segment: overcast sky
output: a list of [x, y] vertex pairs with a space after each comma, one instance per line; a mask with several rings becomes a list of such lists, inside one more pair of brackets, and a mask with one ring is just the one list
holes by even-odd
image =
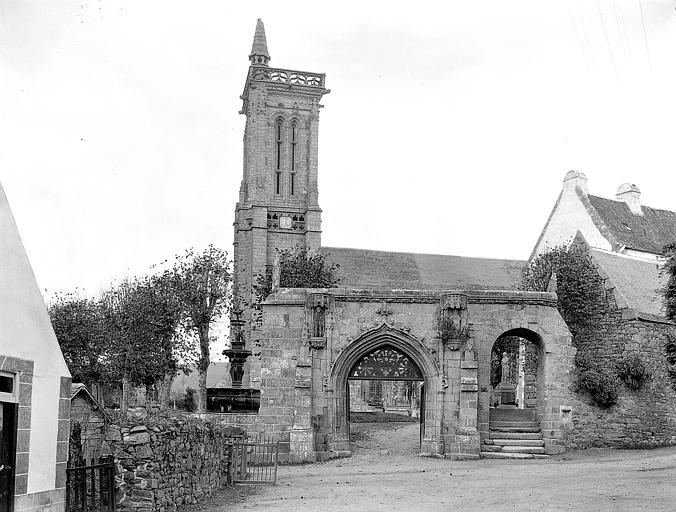
[[324, 209], [322, 245], [519, 259], [527, 258], [558, 195], [564, 174], [572, 168], [587, 173], [591, 193], [612, 198], [619, 183], [630, 181], [641, 187], [644, 205], [676, 210], [676, 4], [673, 0], [581, 1], [493, 1], [377, 3], [373, 2], [275, 2], [174, 1], [104, 0], [58, 1], [0, 0], [0, 175], [40, 285], [47, 294], [81, 287], [91, 294], [116, 277], [138, 272], [188, 247], [215, 243], [231, 252], [233, 214], [242, 172], [243, 116], [237, 115], [257, 17], [265, 23], [272, 66], [326, 73], [330, 94], [323, 99], [319, 145], [320, 206]]

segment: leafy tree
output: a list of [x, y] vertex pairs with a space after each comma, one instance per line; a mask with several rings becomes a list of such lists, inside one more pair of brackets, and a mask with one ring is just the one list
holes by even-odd
[[195, 333], [198, 337], [200, 356], [197, 364], [198, 374], [198, 412], [206, 411], [206, 380], [210, 359], [210, 328], [212, 323], [228, 310], [230, 302], [230, 287], [232, 275], [226, 252], [211, 245], [203, 252], [197, 253], [192, 249], [187, 250], [183, 256], [177, 257], [171, 272], [171, 285], [182, 308], [184, 324], [187, 330]]
[[123, 388], [121, 409], [127, 410], [131, 385], [150, 387], [158, 383], [162, 386], [161, 400], [163, 409], [168, 405], [168, 389], [172, 379], [180, 369], [184, 369], [191, 353], [190, 341], [181, 332], [179, 328], [183, 319], [182, 307], [172, 288], [172, 276], [167, 272], [161, 274], [124, 281], [103, 293], [100, 302], [109, 349], [111, 371], [122, 380]]
[[169, 395], [172, 379], [181, 371], [187, 373], [189, 364], [195, 359], [196, 353], [194, 341], [182, 328], [183, 312], [180, 302], [172, 285], [172, 276], [169, 270], [165, 272], [144, 278], [137, 283], [136, 293], [138, 313], [141, 320], [139, 328], [148, 345], [147, 352], [152, 353], [152, 360], [147, 362], [145, 369], [145, 375], [137, 377], [137, 382], [142, 378], [147, 387], [154, 384], [160, 389], [160, 405], [162, 410], [167, 410], [169, 403]]
[[65, 359], [67, 365], [75, 382], [81, 382], [89, 386], [100, 383], [109, 377], [105, 360], [106, 348], [102, 320], [101, 310], [97, 301], [79, 296], [73, 293], [55, 294], [49, 305], [48, 310], [53, 328]]
[[676, 243], [672, 243], [664, 247], [664, 253], [667, 259], [666, 263], [661, 272], [667, 276], [667, 282], [662, 291], [663, 295], [663, 300], [667, 317], [671, 320], [676, 320]]
[[145, 366], [154, 354], [148, 353], [149, 345], [145, 343], [141, 326], [141, 318], [138, 306], [137, 283], [131, 280], [126, 280], [117, 285], [112, 285], [102, 293], [100, 300], [106, 339], [109, 351], [109, 360], [111, 371], [122, 383], [122, 395], [120, 409], [125, 412], [129, 405], [130, 394], [132, 385], [145, 384]]

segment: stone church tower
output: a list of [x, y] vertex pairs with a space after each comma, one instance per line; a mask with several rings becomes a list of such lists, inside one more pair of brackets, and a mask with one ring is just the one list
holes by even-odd
[[236, 296], [244, 308], [252, 300], [252, 284], [258, 275], [265, 274], [266, 268], [273, 264], [277, 249], [289, 249], [298, 246], [317, 251], [320, 245], [321, 223], [321, 210], [318, 204], [317, 166], [319, 101], [329, 91], [324, 87], [326, 75], [271, 67], [263, 22], [259, 18], [249, 59], [250, 64], [242, 96], [243, 104], [241, 113], [246, 115], [243, 158], [243, 175], [235, 214], [234, 233], [234, 287]]

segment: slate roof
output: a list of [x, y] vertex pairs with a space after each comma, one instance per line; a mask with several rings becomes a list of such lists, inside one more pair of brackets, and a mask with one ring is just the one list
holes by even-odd
[[521, 279], [522, 271], [527, 266], [527, 261], [466, 257], [443, 255], [377, 251], [360, 249], [322, 247], [321, 251], [327, 254], [329, 262], [340, 264], [337, 274], [341, 280], [339, 286], [366, 288], [423, 290], [460, 289], [470, 290], [485, 289], [516, 289]]
[[[615, 292], [625, 302], [626, 306], [640, 313], [661, 317], [665, 316], [662, 301], [662, 295], [660, 291], [666, 283], [667, 278], [660, 273], [661, 266], [655, 262], [642, 260], [614, 253], [607, 252], [595, 249], [589, 249], [593, 259], [606, 274], [615, 288]], [[622, 303], [617, 306], [623, 307]]]
[[633, 214], [627, 204], [621, 201], [612, 200], [588, 194], [587, 198], [611, 234], [619, 244], [635, 250], [661, 254], [665, 245], [676, 242], [676, 213], [667, 210], [663, 210], [642, 206], [643, 216]]

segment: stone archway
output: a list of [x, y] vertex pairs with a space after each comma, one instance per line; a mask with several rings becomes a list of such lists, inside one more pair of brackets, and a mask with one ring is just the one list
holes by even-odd
[[[493, 342], [490, 359], [491, 371], [490, 375], [491, 397], [491, 408], [502, 404], [515, 406], [520, 409], [536, 409], [542, 403], [545, 384], [544, 379], [544, 353], [541, 335], [527, 329], [511, 329], [501, 335]], [[504, 365], [506, 361], [508, 365], [506, 376]], [[503, 358], [507, 355], [507, 361]]]
[[[514, 446], [515, 440], [521, 439], [530, 441], [522, 445], [535, 446], [536, 437], [542, 443], [536, 443], [543, 448], [539, 451], [531, 450], [526, 451], [534, 454], [541, 453], [552, 454], [562, 452], [561, 437], [563, 424], [570, 421], [569, 393], [570, 367], [575, 350], [571, 345], [570, 335], [557, 335], [545, 331], [536, 324], [529, 324], [533, 329], [520, 326], [509, 326], [503, 332], [498, 331], [491, 341], [485, 345], [483, 357], [490, 364], [490, 356], [496, 343], [507, 338], [523, 339], [537, 348], [537, 367], [535, 381], [533, 387], [535, 396], [531, 396], [527, 407], [520, 408], [516, 402], [498, 406], [487, 399], [479, 412], [480, 418], [482, 446], [482, 456], [486, 455], [485, 451], [494, 439], [510, 440], [510, 452], [518, 451]], [[483, 374], [481, 386], [490, 389], [490, 367]], [[517, 383], [515, 379], [513, 388], [516, 394]], [[507, 436], [498, 435], [499, 432], [509, 433]], [[519, 365], [514, 365], [512, 372], [517, 369]], [[521, 437], [517, 434], [529, 434]]]
[[350, 451], [349, 430], [349, 410], [348, 381], [359, 362], [379, 349], [389, 347], [409, 358], [419, 371], [425, 388], [424, 403], [420, 405], [424, 411], [421, 451], [438, 453], [440, 449], [439, 433], [441, 429], [440, 406], [437, 402], [440, 385], [440, 376], [436, 365], [428, 349], [418, 340], [406, 332], [384, 324], [378, 328], [365, 333], [346, 347], [335, 360], [330, 378], [334, 395], [332, 403], [333, 447], [335, 451]]

